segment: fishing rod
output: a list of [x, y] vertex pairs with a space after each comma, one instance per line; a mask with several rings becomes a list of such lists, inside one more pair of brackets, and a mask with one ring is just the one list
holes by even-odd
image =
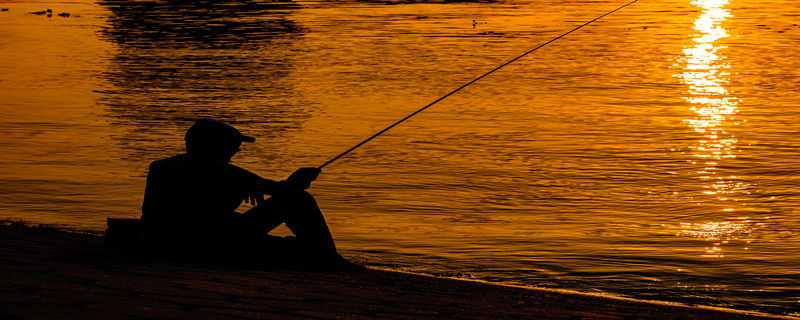
[[451, 96], [487, 76], [518, 60], [537, 50], [550, 44], [582, 28], [635, 3], [640, 0], [633, 0], [611, 11], [605, 13], [574, 28], [558, 36], [525, 51], [521, 54], [503, 63], [483, 74], [469, 81], [446, 94], [436, 99], [424, 106], [411, 113], [365, 139], [348, 149], [328, 160], [316, 168], [321, 169], [353, 151], [409, 119]]

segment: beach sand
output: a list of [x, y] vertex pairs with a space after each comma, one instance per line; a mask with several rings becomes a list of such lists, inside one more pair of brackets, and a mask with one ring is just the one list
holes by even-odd
[[16, 223], [3, 223], [0, 227], [0, 319], [319, 319], [787, 319], [791, 318], [721, 309], [642, 301], [544, 289], [513, 287], [379, 270], [355, 272], [306, 272], [287, 270], [261, 270], [254, 268], [215, 266], [129, 258], [117, 251], [104, 248], [101, 235], [71, 232], [46, 227], [26, 226]]

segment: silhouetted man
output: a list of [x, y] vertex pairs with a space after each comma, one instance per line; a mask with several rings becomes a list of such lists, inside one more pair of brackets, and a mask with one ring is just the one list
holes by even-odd
[[[142, 218], [146, 241], [155, 249], [163, 249], [174, 253], [202, 255], [228, 254], [232, 252], [257, 256], [270, 256], [270, 252], [291, 252], [292, 256], [304, 262], [338, 267], [348, 263], [338, 255], [330, 232], [322, 214], [313, 197], [305, 191], [321, 172], [316, 168], [302, 168], [296, 171], [285, 181], [274, 181], [266, 179], [230, 163], [243, 142], [254, 142], [255, 138], [244, 135], [230, 125], [212, 119], [200, 119], [185, 134], [186, 153], [155, 161], [150, 165], [142, 210]], [[292, 241], [267, 241], [266, 233], [283, 223], [284, 222], [297, 238]], [[243, 214], [235, 212], [243, 201], [254, 203], [255, 207]], [[276, 256], [286, 258], [286, 254]], [[272, 196], [265, 200], [264, 195]]]

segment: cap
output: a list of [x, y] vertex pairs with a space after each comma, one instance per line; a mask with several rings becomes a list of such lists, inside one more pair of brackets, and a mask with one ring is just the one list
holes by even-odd
[[185, 137], [186, 141], [194, 140], [195, 141], [214, 141], [247, 142], [254, 142], [255, 138], [250, 136], [244, 135], [238, 130], [232, 126], [221, 121], [205, 118], [196, 121], [187, 131]]

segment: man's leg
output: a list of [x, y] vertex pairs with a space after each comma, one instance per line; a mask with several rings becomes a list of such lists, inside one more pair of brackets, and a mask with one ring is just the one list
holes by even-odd
[[338, 257], [334, 241], [323, 215], [312, 195], [304, 191], [296, 191], [273, 196], [265, 201], [265, 203], [250, 210], [243, 215], [243, 221], [248, 229], [253, 228], [257, 229], [260, 234], [271, 231], [284, 222], [297, 239], [299, 245], [306, 249], [311, 251], [320, 258]]

